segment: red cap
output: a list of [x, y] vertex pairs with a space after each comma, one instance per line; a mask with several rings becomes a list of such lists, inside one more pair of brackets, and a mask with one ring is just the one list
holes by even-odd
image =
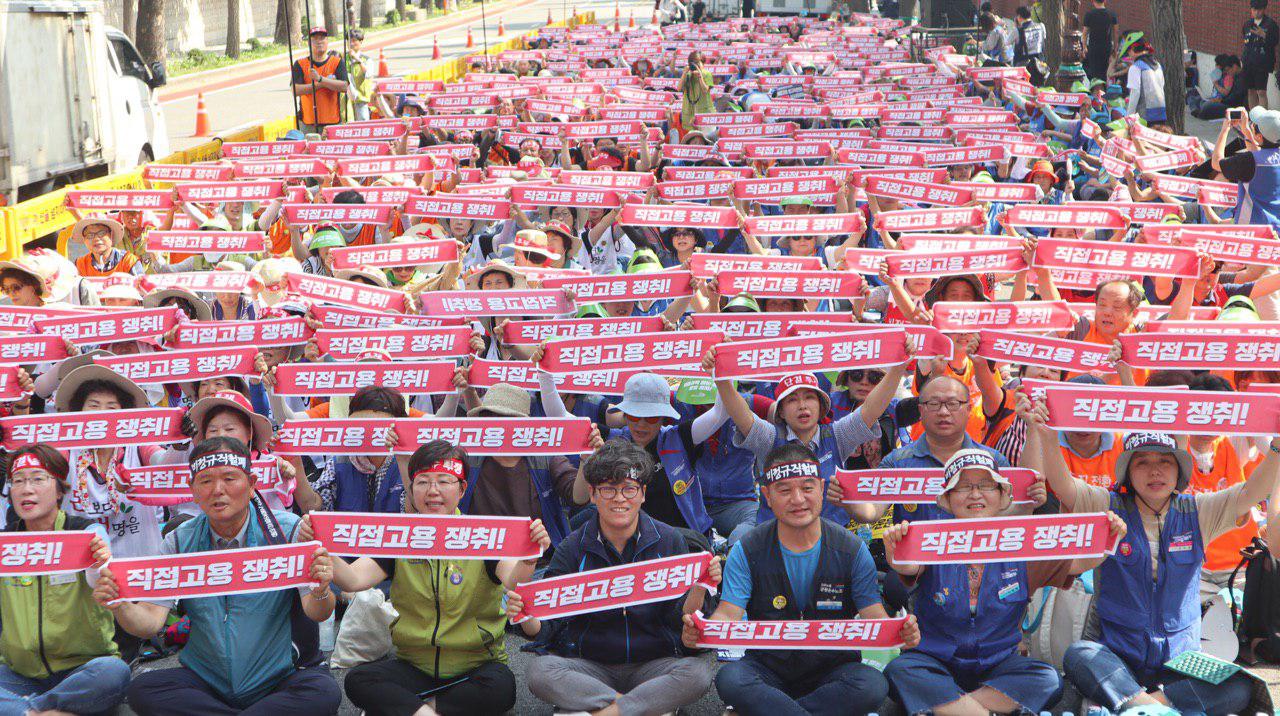
[[330, 35], [328, 31], [325, 27], [321, 26], [313, 26], [309, 31], [308, 36], [313, 36], [319, 34], [327, 36]]

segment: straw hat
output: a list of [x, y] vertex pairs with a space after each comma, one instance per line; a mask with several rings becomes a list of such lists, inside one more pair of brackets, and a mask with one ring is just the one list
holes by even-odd
[[213, 409], [225, 406], [243, 414], [250, 420], [254, 450], [265, 451], [273, 435], [272, 423], [266, 417], [254, 412], [247, 398], [241, 393], [234, 391], [221, 391], [202, 398], [195, 403], [188, 413], [198, 430], [203, 430], [208, 415]]
[[334, 277], [338, 279], [350, 281], [356, 278], [361, 278], [365, 279], [377, 287], [386, 288], [390, 288], [390, 285], [384, 273], [380, 270], [373, 267], [364, 266], [350, 269], [341, 269], [334, 272]]
[[507, 383], [497, 383], [488, 389], [481, 401], [481, 405], [468, 410], [467, 417], [475, 417], [487, 414], [506, 417], [528, 417], [530, 413], [531, 399], [529, 392], [523, 389]]
[[133, 398], [135, 408], [149, 407], [150, 403], [142, 389], [136, 384], [119, 373], [105, 366], [94, 364], [82, 365], [68, 372], [61, 380], [56, 393], [56, 408], [59, 413], [71, 412], [71, 403], [78, 390], [87, 382], [98, 380], [114, 385]]
[[465, 287], [470, 290], [478, 290], [484, 275], [495, 271], [507, 275], [512, 280], [512, 289], [526, 289], [528, 286], [526, 278], [512, 266], [500, 260], [495, 260], [477, 268], [465, 276], [464, 281]]
[[35, 280], [40, 288], [40, 296], [47, 303], [63, 302], [76, 289], [80, 277], [78, 270], [72, 262], [57, 252], [42, 248], [35, 248], [11, 260], [0, 262], [0, 269], [13, 269], [29, 275]]
[[178, 287], [171, 287], [149, 292], [142, 300], [144, 308], [156, 308], [161, 307], [164, 301], [170, 299], [178, 299], [184, 301], [192, 307], [194, 314], [191, 318], [197, 321], [207, 321], [212, 320], [212, 310], [208, 303], [190, 290]]
[[113, 245], [118, 244], [123, 238], [125, 234], [125, 227], [119, 222], [110, 218], [94, 216], [78, 220], [73, 227], [71, 235], [72, 240], [77, 241], [85, 241], [84, 233], [85, 229], [92, 225], [102, 225], [107, 226], [111, 233]]

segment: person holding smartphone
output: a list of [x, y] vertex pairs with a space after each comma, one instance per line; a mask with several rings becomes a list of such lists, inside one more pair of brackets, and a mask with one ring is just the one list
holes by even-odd
[[680, 78], [679, 89], [683, 95], [681, 116], [682, 132], [693, 129], [695, 115], [702, 113], [710, 113], [715, 111], [711, 95], [711, 87], [714, 83], [712, 74], [704, 68], [704, 57], [700, 51], [695, 50], [690, 53], [688, 59], [688, 67]]
[[[1223, 175], [1224, 180], [1241, 184], [1241, 200], [1236, 222], [1244, 224], [1263, 224], [1280, 225], [1280, 112], [1262, 107], [1254, 107], [1245, 118], [1242, 108], [1233, 108], [1229, 111], [1220, 131], [1211, 160], [1211, 166]], [[1245, 149], [1229, 157], [1225, 156], [1229, 135], [1233, 130], [1239, 133], [1245, 144]]]

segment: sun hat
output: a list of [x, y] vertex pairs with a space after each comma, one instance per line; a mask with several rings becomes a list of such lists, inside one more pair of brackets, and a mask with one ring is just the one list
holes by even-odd
[[[395, 243], [397, 239], [404, 240], [441, 240], [449, 238], [443, 227], [439, 223], [423, 222], [405, 228], [402, 234], [391, 241]], [[409, 241], [401, 241], [406, 243]]]
[[308, 251], [315, 252], [322, 248], [328, 248], [345, 247], [347, 244], [341, 233], [336, 228], [329, 226], [325, 226], [316, 229], [307, 245]]
[[944, 467], [944, 485], [942, 493], [938, 494], [937, 501], [939, 507], [946, 509], [944, 503], [946, 495], [958, 485], [960, 478], [965, 470], [972, 469], [986, 471], [1000, 487], [1005, 495], [1011, 498], [1012, 486], [1008, 478], [1000, 474], [999, 468], [991, 454], [981, 449], [973, 448], [960, 450], [953, 454]]
[[1057, 175], [1053, 168], [1052, 163], [1046, 160], [1038, 160], [1032, 166], [1031, 170], [1026, 176], [1026, 182], [1033, 182], [1038, 175], [1043, 175], [1055, 183], [1058, 179]]
[[98, 292], [98, 298], [101, 300], [127, 300], [134, 301], [140, 304], [144, 301], [143, 297], [132, 280], [124, 281], [112, 281], [105, 284]]
[[1257, 128], [1259, 133], [1268, 141], [1274, 143], [1280, 143], [1280, 111], [1266, 109], [1262, 106], [1256, 106], [1249, 111], [1248, 118]]
[[191, 319], [198, 321], [207, 321], [212, 320], [212, 310], [208, 303], [190, 290], [178, 287], [171, 287], [152, 291], [142, 298], [142, 305], [147, 308], [159, 308], [165, 300], [172, 299], [182, 300], [191, 306], [195, 315]]
[[624, 414], [640, 418], [657, 417], [665, 417], [678, 420], [680, 415], [671, 405], [671, 388], [665, 379], [654, 373], [642, 372], [631, 375], [626, 382], [622, 401], [614, 409]]
[[390, 288], [390, 285], [383, 271], [372, 267], [364, 266], [360, 267], [334, 271], [334, 277], [338, 279], [350, 281], [357, 277], [366, 279], [374, 285], [383, 288]]
[[955, 281], [961, 281], [969, 284], [972, 288], [975, 296], [974, 300], [980, 302], [989, 302], [989, 298], [985, 293], [983, 285], [976, 275], [970, 274], [946, 276], [937, 279], [924, 295], [923, 300], [926, 306], [930, 307], [941, 299], [948, 286]]
[[266, 450], [273, 435], [273, 428], [270, 420], [254, 411], [248, 399], [240, 392], [229, 390], [218, 392], [200, 399], [190, 408], [188, 414], [197, 427], [202, 430], [208, 415], [213, 409], [224, 406], [236, 410], [249, 419], [252, 433], [253, 449], [260, 451]]
[[96, 216], [92, 216], [78, 220], [72, 228], [71, 238], [76, 241], [84, 241], [84, 232], [89, 226], [97, 224], [107, 226], [111, 233], [113, 245], [119, 243], [123, 238], [125, 234], [125, 228], [120, 222], [106, 217]]
[[747, 293], [740, 293], [729, 300], [722, 312], [723, 313], [761, 313], [759, 302], [754, 297]]
[[1134, 454], [1138, 452], [1150, 452], [1175, 455], [1179, 472], [1175, 490], [1180, 492], [1186, 489], [1193, 473], [1193, 466], [1191, 455], [1185, 450], [1179, 449], [1173, 437], [1164, 433], [1139, 432], [1127, 434], [1123, 444], [1124, 450], [1117, 459], [1115, 470], [1115, 488], [1128, 487], [1128, 468]]
[[563, 236], [567, 249], [568, 257], [571, 258], [578, 256], [582, 248], [582, 240], [569, 226], [562, 221], [553, 219], [548, 221], [541, 227], [543, 231], [549, 234], [553, 232]]
[[497, 383], [489, 388], [483, 397], [479, 406], [470, 409], [467, 413], [467, 417], [482, 417], [488, 415], [507, 417], [528, 417], [530, 413], [531, 399], [529, 392], [523, 389], [508, 383]]
[[589, 303], [579, 305], [575, 318], [609, 318], [610, 316], [606, 309], [600, 303]]
[[560, 259], [560, 254], [550, 250], [548, 243], [548, 236], [544, 231], [533, 229], [525, 229], [516, 232], [512, 250], [538, 254], [552, 260]]
[[0, 262], [0, 270], [7, 268], [22, 272], [32, 277], [38, 285], [41, 298], [47, 303], [55, 303], [65, 301], [79, 284], [80, 276], [75, 264], [58, 252], [43, 248], [33, 248], [12, 259]]
[[497, 272], [507, 275], [512, 280], [512, 289], [524, 289], [528, 287], [527, 281], [524, 275], [518, 271], [512, 266], [501, 260], [494, 260], [473, 270], [464, 277], [464, 286], [470, 290], [478, 290], [485, 275], [493, 272]]
[[[812, 373], [798, 372], [786, 376], [777, 382], [775, 393], [775, 405], [779, 406], [786, 397], [800, 390], [806, 389], [814, 391], [819, 397], [821, 405], [819, 419], [825, 416], [831, 411], [831, 398], [822, 390], [816, 377]], [[779, 423], [783, 422], [779, 414], [774, 418]]]
[[70, 371], [62, 379], [57, 387], [55, 405], [59, 413], [71, 412], [71, 402], [77, 391], [87, 382], [98, 380], [114, 385], [133, 398], [135, 408], [149, 407], [150, 403], [142, 389], [134, 382], [108, 367], [91, 363], [81, 365]]

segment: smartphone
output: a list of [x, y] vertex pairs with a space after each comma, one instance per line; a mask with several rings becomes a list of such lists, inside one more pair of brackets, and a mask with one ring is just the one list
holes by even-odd
[[1238, 107], [1228, 108], [1226, 114], [1226, 120], [1242, 120], [1245, 116], [1245, 112], [1244, 108]]

